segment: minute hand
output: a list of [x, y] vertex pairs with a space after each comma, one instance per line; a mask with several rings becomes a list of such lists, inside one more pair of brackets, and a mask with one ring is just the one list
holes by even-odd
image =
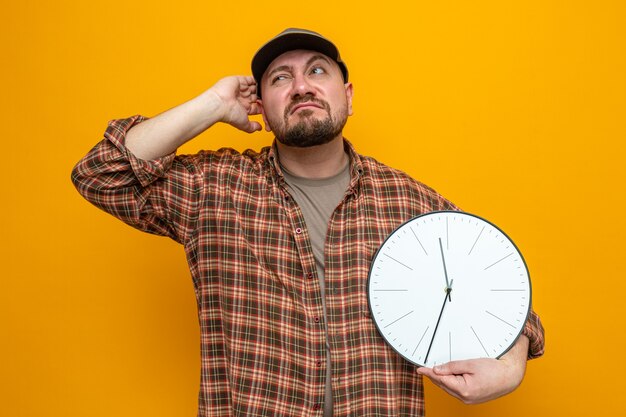
[[[443, 265], [444, 272], [446, 283], [446, 289], [450, 289], [450, 284], [447, 272], [447, 269], [442, 245], [442, 241], [440, 237], [439, 239], [439, 243], [440, 249]], [[451, 301], [451, 298], [450, 291], [447, 291], [447, 296], [449, 301]]]
[[452, 290], [451, 285], [446, 288], [446, 295], [444, 298], [442, 306], [433, 333], [424, 361], [424, 363], [426, 363], [428, 359], [431, 349], [437, 333], [437, 330], [441, 320], [443, 312], [448, 301]]

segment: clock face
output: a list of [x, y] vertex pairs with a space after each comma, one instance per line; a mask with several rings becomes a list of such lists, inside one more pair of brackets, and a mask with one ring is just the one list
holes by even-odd
[[368, 295], [371, 312], [379, 331], [388, 344], [403, 357], [416, 365], [431, 367], [448, 361], [488, 357], [497, 358], [509, 350], [523, 330], [531, 306], [531, 284], [525, 261], [515, 245], [504, 232], [489, 222], [474, 215], [453, 211], [438, 211], [415, 217], [395, 230], [380, 247], [373, 260], [368, 280]]

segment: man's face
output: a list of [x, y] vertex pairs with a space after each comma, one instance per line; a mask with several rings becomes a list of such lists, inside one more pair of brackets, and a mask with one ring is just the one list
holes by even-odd
[[307, 147], [324, 144], [340, 136], [348, 116], [352, 114], [352, 85], [348, 83], [344, 84], [343, 77], [337, 64], [330, 58], [318, 52], [302, 50], [287, 51], [278, 57], [268, 66], [261, 81], [263, 98], [261, 102], [266, 129], [273, 131], [278, 141], [288, 146]]

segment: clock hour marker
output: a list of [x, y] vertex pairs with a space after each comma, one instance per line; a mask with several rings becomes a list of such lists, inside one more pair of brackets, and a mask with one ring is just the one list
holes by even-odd
[[448, 221], [448, 217], [446, 217], [446, 249], [449, 250], [449, 232]]
[[417, 235], [413, 229], [414, 228], [410, 228], [411, 231], [415, 237], [417, 241], [426, 255], [427, 257], [428, 255], [428, 254]]
[[490, 312], [486, 310], [485, 312], [493, 317], [510, 326], [511, 327], [515, 328], [516, 327], [512, 325], [503, 319]]
[[471, 329], [479, 343], [485, 352], [488, 357], [489, 355], [489, 354], [486, 349], [481, 340], [472, 326], [470, 326]]
[[449, 359], [450, 357], [449, 361], [452, 361], [452, 353], [451, 344], [452, 346], [451, 339], [451, 332], [449, 332]]
[[509, 254], [485, 268], [484, 270], [486, 270], [494, 266], [504, 260], [513, 255], [514, 254], [513, 252]]
[[409, 312], [390, 323], [383, 327], [386, 328], [396, 323], [404, 318], [408, 316], [414, 312], [414, 310], [413, 310]]
[[407, 289], [376, 289], [372, 291], [375, 292], [406, 292], [409, 290]]
[[523, 292], [527, 290], [522, 289], [492, 289], [489, 291], [500, 292]]
[[471, 254], [475, 246], [482, 234], [485, 228], [485, 226], [483, 226], [483, 227], [479, 233], [472, 246], [468, 254], [469, 255]]
[[412, 271], [413, 270], [412, 268], [408, 266], [396, 259], [392, 257], [387, 254], [383, 254], [383, 255], [399, 264]]
[[413, 352], [413, 354], [414, 356], [416, 352], [421, 343], [429, 329], [430, 325], [429, 327], [428, 325], [421, 337], [416, 347]]

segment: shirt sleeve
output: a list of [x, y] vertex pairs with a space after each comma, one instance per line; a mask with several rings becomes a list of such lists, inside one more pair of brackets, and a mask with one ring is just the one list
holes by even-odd
[[167, 236], [181, 243], [185, 242], [193, 230], [198, 214], [197, 208], [203, 182], [203, 177], [198, 166], [190, 159], [176, 158], [174, 153], [150, 161], [139, 159], [128, 150], [124, 144], [127, 131], [135, 125], [145, 120], [143, 116], [135, 116], [125, 119], [114, 120], [109, 123], [103, 138], [72, 170], [72, 180], [79, 193], [94, 205], [136, 228], [150, 233]]
[[522, 334], [528, 337], [529, 341], [529, 346], [528, 359], [534, 359], [543, 355], [545, 346], [545, 335], [543, 326], [538, 315], [531, 309], [529, 316], [525, 324]]

